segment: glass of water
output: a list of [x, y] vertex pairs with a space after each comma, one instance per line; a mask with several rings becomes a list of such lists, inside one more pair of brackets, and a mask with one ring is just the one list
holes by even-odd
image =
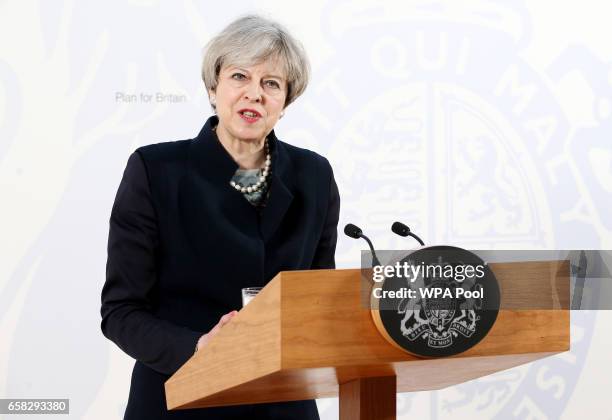
[[247, 288], [242, 288], [242, 305], [243, 307], [247, 305], [262, 289], [264, 287], [249, 287]]

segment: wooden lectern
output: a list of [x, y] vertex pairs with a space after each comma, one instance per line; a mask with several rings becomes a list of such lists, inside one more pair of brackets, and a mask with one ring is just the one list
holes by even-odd
[[339, 396], [340, 419], [395, 419], [396, 392], [433, 390], [464, 382], [568, 350], [570, 341], [569, 287], [569, 261], [490, 263], [501, 289], [502, 306], [494, 326], [482, 341], [464, 353], [448, 358], [424, 359], [413, 356], [391, 344], [378, 332], [369, 309], [362, 304], [361, 269], [297, 271], [280, 273], [203, 348], [182, 366], [165, 384], [168, 409], [178, 409], [312, 399]]

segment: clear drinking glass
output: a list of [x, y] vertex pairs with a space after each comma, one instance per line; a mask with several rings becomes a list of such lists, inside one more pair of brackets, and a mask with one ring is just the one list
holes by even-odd
[[261, 291], [263, 287], [249, 287], [247, 288], [242, 288], [242, 304], [243, 308], [247, 304]]

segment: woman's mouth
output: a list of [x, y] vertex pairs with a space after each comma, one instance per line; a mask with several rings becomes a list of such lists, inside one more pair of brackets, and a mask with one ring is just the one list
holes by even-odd
[[254, 110], [243, 109], [245, 110], [240, 110], [239, 113], [240, 117], [248, 123], [254, 123], [258, 121], [261, 117], [260, 113]]

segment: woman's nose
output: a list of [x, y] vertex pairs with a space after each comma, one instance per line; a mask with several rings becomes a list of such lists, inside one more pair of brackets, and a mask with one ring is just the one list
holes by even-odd
[[261, 101], [262, 95], [262, 89], [259, 83], [255, 81], [254, 81], [248, 85], [245, 93], [245, 97], [246, 99], [258, 102]]

